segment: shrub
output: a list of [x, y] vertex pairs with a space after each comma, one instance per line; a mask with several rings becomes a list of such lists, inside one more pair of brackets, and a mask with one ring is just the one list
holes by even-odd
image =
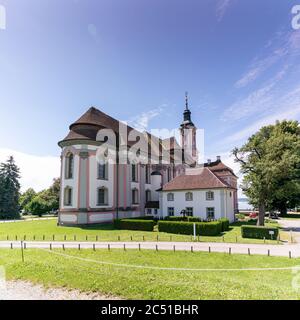
[[168, 216], [164, 217], [164, 220], [169, 221], [187, 221], [188, 219], [187, 217], [177, 216]]
[[[280, 230], [276, 227], [272, 227], [256, 226], [247, 225], [246, 227], [244, 224], [241, 228], [241, 233], [243, 238], [266, 239], [277, 239], [279, 231]], [[273, 231], [274, 233], [272, 236], [269, 231]]]
[[229, 229], [230, 222], [229, 219], [225, 218], [222, 218], [218, 220], [221, 222], [222, 226], [222, 232], [230, 230]]
[[154, 227], [155, 224], [153, 220], [143, 220], [125, 219], [118, 219], [114, 220], [114, 227], [117, 229], [134, 230], [149, 231], [153, 231]]
[[246, 214], [239, 213], [237, 216], [238, 219], [240, 220], [244, 220], [246, 216], [244, 215]]
[[[158, 224], [158, 228], [159, 232], [165, 232], [169, 233], [180, 234], [193, 235], [194, 229], [193, 225], [195, 224], [193, 222], [177, 221], [159, 221]], [[208, 236], [213, 236], [218, 235], [221, 233], [222, 229], [222, 224], [219, 220], [214, 222], [196, 222], [196, 233], [197, 235]]]
[[138, 220], [154, 220], [154, 216], [140, 216], [138, 217], [133, 217], [127, 218], [125, 219]]
[[195, 222], [201, 222], [202, 220], [201, 218], [197, 217], [192, 217], [188, 216], [184, 217], [180, 216], [168, 216], [164, 218], [164, 220], [169, 221], [178, 221]]

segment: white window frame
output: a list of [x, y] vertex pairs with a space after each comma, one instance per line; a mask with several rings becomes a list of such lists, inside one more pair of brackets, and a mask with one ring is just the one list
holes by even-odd
[[174, 201], [174, 193], [168, 193], [167, 196], [167, 201]]
[[[215, 220], [215, 207], [207, 207], [206, 210], [206, 218], [209, 220]], [[211, 213], [210, 211], [214, 212], [213, 213], [213, 217], [210, 217]]]
[[214, 192], [212, 191], [207, 191], [206, 194], [206, 200], [209, 201], [214, 201]]
[[[167, 208], [168, 212], [168, 216], [174, 216], [175, 214], [175, 212], [174, 207], [169, 207]], [[170, 212], [171, 210], [171, 214]]]
[[191, 192], [186, 192], [185, 195], [185, 200], [188, 201], [193, 201], [193, 193]]
[[193, 213], [194, 213], [193, 207], [186, 207], [185, 212], [186, 210], [186, 216], [193, 217]]
[[[108, 189], [105, 187], [99, 187], [101, 188], [97, 188], [97, 206], [107, 206], [108, 204]], [[99, 195], [100, 195], [99, 193], [101, 189], [104, 193], [104, 199], [103, 203], [99, 201], [101, 200], [100, 199]]]
[[72, 206], [73, 200], [73, 189], [70, 187], [68, 186], [64, 188], [64, 206]]

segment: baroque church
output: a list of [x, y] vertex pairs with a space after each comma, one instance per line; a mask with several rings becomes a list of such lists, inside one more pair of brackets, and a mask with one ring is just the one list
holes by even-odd
[[[198, 164], [198, 153], [196, 141], [196, 127], [192, 121], [187, 95], [183, 121], [180, 126], [180, 145], [175, 138], [162, 139], [145, 132], [140, 132], [126, 125], [97, 109], [92, 107], [75, 122], [70, 125], [68, 135], [59, 144], [62, 150], [61, 159], [61, 191], [59, 215], [59, 225], [108, 223], [117, 218], [136, 217], [149, 215], [161, 218], [168, 216], [178, 216], [182, 214], [199, 217], [206, 221], [225, 217], [234, 222], [234, 216], [238, 209], [237, 196], [237, 178], [232, 169], [223, 164], [220, 157], [213, 161], [209, 160], [203, 164]], [[116, 143], [116, 159], [114, 163], [99, 161], [98, 152], [103, 144], [98, 138], [98, 131], [109, 128], [118, 137], [125, 134], [125, 143]], [[136, 141], [129, 140], [130, 136], [139, 136], [139, 141], [144, 141], [147, 148], [142, 151], [138, 150], [137, 154], [143, 153], [145, 161], [141, 162], [137, 161], [120, 161], [124, 154], [134, 147]], [[168, 161], [164, 161], [167, 155]]]

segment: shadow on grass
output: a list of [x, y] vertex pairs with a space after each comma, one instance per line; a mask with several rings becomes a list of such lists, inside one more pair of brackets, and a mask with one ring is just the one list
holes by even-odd
[[75, 228], [83, 230], [116, 230], [113, 224], [93, 224], [89, 225], [63, 225], [59, 227], [69, 228], [67, 227], [74, 228]]

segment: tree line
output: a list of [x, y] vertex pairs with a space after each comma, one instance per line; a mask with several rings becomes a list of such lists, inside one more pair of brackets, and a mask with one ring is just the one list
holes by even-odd
[[60, 178], [54, 179], [52, 185], [47, 189], [40, 192], [36, 192], [31, 188], [23, 193], [20, 192], [20, 169], [16, 164], [14, 159], [12, 156], [5, 162], [0, 164], [0, 219], [19, 219], [21, 212], [25, 214], [29, 213], [35, 215], [41, 216], [44, 214], [59, 210], [60, 183]]

